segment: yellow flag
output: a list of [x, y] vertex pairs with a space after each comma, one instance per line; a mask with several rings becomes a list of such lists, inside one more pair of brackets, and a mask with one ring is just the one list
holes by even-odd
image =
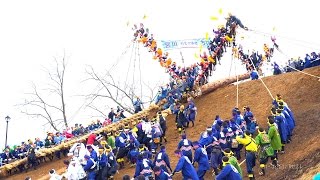
[[203, 45], [201, 44], [199, 48], [200, 52], [202, 51]]
[[197, 60], [199, 57], [197, 54], [198, 53], [195, 53], [194, 56]]
[[144, 14], [143, 19], [146, 19], [147, 18], [146, 14]]
[[218, 17], [212, 16], [209, 18], [214, 21], [218, 20]]
[[209, 34], [210, 33], [206, 32], [205, 37], [206, 40], [209, 40]]
[[219, 14], [222, 15], [223, 11], [221, 7], [219, 10]]

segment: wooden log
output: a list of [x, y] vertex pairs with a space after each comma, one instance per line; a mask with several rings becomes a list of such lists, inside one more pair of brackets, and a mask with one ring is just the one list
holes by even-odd
[[[215, 90], [219, 88], [224, 87], [235, 82], [237, 82], [237, 77], [235, 76], [228, 78], [222, 80], [216, 81], [206, 84], [201, 87], [201, 94], [207, 94], [214, 91]], [[238, 76], [238, 81], [240, 81], [245, 80], [250, 78], [250, 76], [247, 72], [247, 74], [243, 74]]]

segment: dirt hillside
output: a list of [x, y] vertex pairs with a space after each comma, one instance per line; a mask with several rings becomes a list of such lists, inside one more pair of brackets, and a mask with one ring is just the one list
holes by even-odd
[[[258, 177], [258, 172], [257, 165], [255, 171], [258, 179], [275, 179], [279, 180], [286, 179], [310, 179], [316, 172], [315, 166], [319, 167], [320, 159], [320, 150], [319, 141], [320, 135], [319, 131], [320, 109], [320, 82], [315, 78], [296, 72], [289, 73], [265, 78], [263, 80], [274, 96], [279, 92], [292, 110], [295, 116], [297, 126], [294, 132], [293, 140], [290, 144], [286, 145], [285, 154], [280, 155], [279, 161], [281, 165], [280, 169], [274, 170], [267, 168], [267, 176], [263, 177]], [[236, 86], [230, 85], [196, 99], [196, 105], [198, 109], [198, 113], [195, 127], [187, 129], [187, 137], [191, 140], [198, 140], [201, 132], [205, 130], [207, 126], [212, 124], [215, 115], [219, 115], [224, 119], [229, 119], [231, 116], [231, 109], [235, 107], [236, 103]], [[270, 112], [271, 104], [272, 99], [261, 82], [258, 80], [239, 84], [239, 107], [250, 106], [260, 126], [267, 127], [266, 119]], [[18, 174], [7, 178], [13, 180], [21, 180], [28, 176], [32, 177], [32, 179], [48, 179], [48, 173], [49, 169], [54, 168], [60, 172], [64, 170], [62, 159], [51, 163], [43, 164], [36, 170], [25, 173]], [[167, 133], [168, 142], [167, 145], [167, 150], [171, 159], [171, 166], [174, 168], [178, 160], [173, 156], [173, 152], [176, 148], [180, 138], [175, 130], [174, 117], [170, 115], [167, 119], [169, 129]], [[128, 168], [120, 171], [120, 174], [115, 177], [119, 180], [125, 174], [133, 175], [135, 168]], [[320, 76], [320, 66], [306, 70], [306, 72]], [[206, 174], [206, 179], [213, 179], [211, 172]], [[173, 179], [181, 179], [180, 174], [176, 174]], [[245, 163], [241, 166], [245, 172]], [[301, 176], [308, 171], [309, 174]]]

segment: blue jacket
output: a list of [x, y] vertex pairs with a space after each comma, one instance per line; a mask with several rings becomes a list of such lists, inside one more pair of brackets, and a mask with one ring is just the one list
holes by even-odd
[[97, 152], [94, 150], [92, 150], [90, 154], [90, 156], [96, 163], [98, 159], [98, 157]]
[[120, 135], [122, 138], [126, 140], [127, 139], [128, 139], [127, 135], [123, 132], [121, 132]]
[[136, 168], [134, 177], [136, 177], [140, 175], [144, 175], [145, 177], [152, 176], [152, 169], [153, 167], [150, 161], [151, 160], [145, 159], [141, 159], [143, 160], [138, 160], [136, 166]]
[[158, 177], [157, 175], [155, 178], [155, 180], [172, 180], [172, 179], [168, 173], [163, 170], [162, 169]]
[[292, 135], [292, 132], [294, 128], [294, 123], [292, 119], [288, 113], [289, 112], [283, 111], [282, 111], [281, 115], [282, 113], [282, 115], [285, 119], [288, 129], [288, 134], [291, 135]]
[[291, 130], [292, 131], [295, 127], [295, 121], [293, 115], [293, 114], [290, 109], [285, 106], [284, 107], [284, 111], [283, 111], [286, 116], [287, 119], [288, 117], [288, 124]]
[[187, 108], [190, 114], [189, 115], [189, 119], [187, 120], [193, 120], [191, 121], [195, 120], [196, 113], [196, 109], [194, 103], [190, 103]]
[[182, 139], [182, 141], [181, 139], [178, 145], [178, 149], [180, 149], [185, 156], [186, 151], [187, 153], [192, 152], [192, 144], [190, 140], [186, 139]]
[[138, 99], [133, 102], [134, 107], [141, 107], [141, 103], [142, 105], [141, 100], [138, 100]]
[[237, 169], [232, 165], [228, 164], [229, 165], [226, 165], [218, 175], [216, 178], [216, 180], [242, 180], [242, 179]]
[[253, 80], [259, 79], [259, 76], [257, 72], [255, 71], [251, 71], [250, 76], [252, 81]]
[[199, 143], [202, 147], [207, 146], [212, 143], [214, 139], [213, 140], [213, 136], [208, 134], [207, 132], [203, 132], [201, 135], [201, 136], [198, 142], [199, 142]]
[[201, 170], [208, 170], [210, 169], [209, 162], [206, 150], [204, 148], [198, 147], [195, 151], [194, 158], [194, 162], [197, 162], [198, 164], [198, 169]]
[[160, 166], [163, 170], [163, 165], [164, 167], [168, 166], [171, 171], [171, 168], [170, 163], [168, 155], [164, 152], [160, 150], [160, 151], [155, 157], [154, 162], [154, 166]]
[[244, 119], [248, 125], [251, 121], [251, 118], [253, 118], [253, 113], [250, 111], [246, 111], [244, 114]]
[[199, 179], [195, 169], [188, 158], [189, 157], [184, 156], [181, 156], [175, 169], [174, 172], [177, 172], [182, 171], [182, 175], [184, 179], [200, 180]]
[[115, 138], [115, 146], [118, 147], [122, 148], [126, 146], [125, 142], [123, 138], [124, 137], [118, 136]]
[[83, 167], [84, 171], [87, 171], [91, 169], [94, 165], [94, 163], [92, 159], [90, 159], [92, 158], [88, 159], [86, 165]]
[[111, 152], [109, 154], [108, 152], [107, 159], [107, 164], [111, 167], [116, 167], [117, 163], [115, 155]]
[[44, 145], [43, 141], [36, 141], [35, 143], [37, 147], [38, 147], [42, 148]]
[[104, 153], [99, 157], [98, 158], [99, 166], [102, 168], [106, 166], [108, 161], [108, 159], [105, 153]]
[[286, 142], [288, 139], [288, 130], [285, 118], [283, 116], [279, 115], [278, 115], [276, 116], [275, 117], [275, 121], [278, 127], [279, 132], [281, 139], [282, 142]]

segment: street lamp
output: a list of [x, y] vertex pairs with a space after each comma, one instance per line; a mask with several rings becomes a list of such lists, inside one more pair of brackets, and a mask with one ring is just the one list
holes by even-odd
[[6, 132], [5, 145], [5, 149], [7, 146], [7, 141], [8, 127], [8, 122], [9, 122], [11, 118], [8, 116], [6, 116], [5, 119], [7, 124], [6, 125]]

